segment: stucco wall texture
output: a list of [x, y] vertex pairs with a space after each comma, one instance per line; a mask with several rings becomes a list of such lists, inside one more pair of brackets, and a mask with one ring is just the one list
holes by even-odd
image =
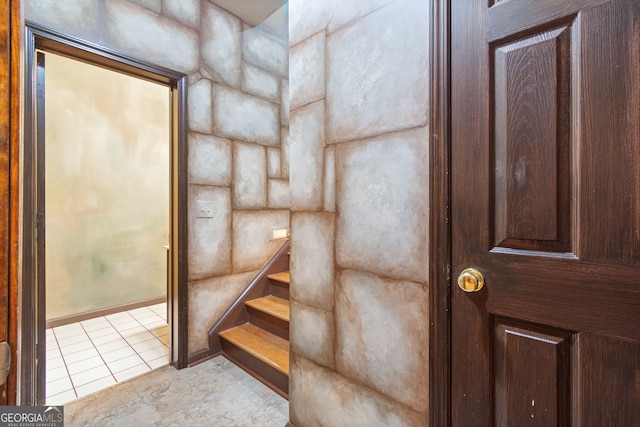
[[[22, 7], [25, 19], [188, 75], [189, 182], [188, 255], [189, 279], [189, 355], [208, 347], [208, 330], [248, 284], [253, 276], [279, 248], [283, 242], [270, 241], [270, 227], [289, 226], [289, 179], [288, 108], [283, 108], [288, 98], [288, 44], [243, 21], [206, 0], [25, 0]], [[214, 207], [214, 218], [196, 218], [195, 204], [197, 200], [210, 201]]]
[[[428, 90], [429, 2], [410, 0], [291, 0], [289, 4], [289, 49], [204, 0], [28, 0], [25, 7], [26, 18], [189, 74], [190, 179], [189, 202], [205, 199], [214, 201], [218, 214], [212, 222], [189, 218], [190, 314], [190, 353], [206, 346], [206, 330], [261, 264], [247, 247], [250, 239], [265, 239], [263, 224], [278, 225], [291, 219], [291, 327], [290, 420], [297, 426], [416, 426], [428, 423]], [[265, 259], [276, 250], [266, 242], [258, 244]]]
[[428, 424], [428, 117], [428, 35], [429, 21], [428, 2], [409, 0], [291, 0], [289, 4], [290, 22], [290, 170], [292, 237], [291, 256], [291, 334], [290, 419], [295, 426], [415, 426]]

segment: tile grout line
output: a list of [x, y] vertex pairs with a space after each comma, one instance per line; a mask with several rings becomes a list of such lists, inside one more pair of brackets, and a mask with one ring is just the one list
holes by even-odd
[[[168, 348], [168, 346], [157, 336], [145, 325], [141, 325], [150, 333], [153, 335], [155, 340], [159, 341], [162, 346]], [[134, 349], [136, 352], [147, 365], [153, 370], [155, 368], [152, 368], [150, 364]], [[166, 319], [162, 318], [162, 316], [150, 309], [155, 315], [159, 317], [166, 322], [164, 323], [167, 324]], [[165, 357], [164, 355], [163, 358]], [[157, 359], [152, 359], [155, 360]]]
[[[61, 357], [66, 373], [67, 373], [66, 377], [71, 385], [72, 388], [70, 390], [72, 390], [76, 398], [78, 397], [77, 393], [74, 386], [67, 364], [67, 362], [62, 351], [60, 341], [59, 343], [57, 335], [55, 332], [54, 328], [51, 328], [52, 333], [56, 342], [57, 347]], [[46, 388], [48, 383], [45, 377], [45, 400], [47, 399], [47, 395]], [[46, 360], [47, 362], [46, 353], [46, 340], [45, 343], [45, 370], [46, 368]], [[64, 393], [69, 390], [66, 390], [56, 394]]]
[[[147, 369], [146, 373], [155, 369], [151, 366], [150, 362], [160, 359], [166, 360], [168, 359], [167, 355], [156, 358], [148, 362], [142, 356], [140, 352], [127, 340], [123, 334], [125, 330], [142, 327], [143, 330], [154, 337], [140, 342], [145, 342], [152, 341], [158, 344], [158, 348], [168, 349], [168, 345], [164, 343], [160, 336], [157, 335], [137, 318], [135, 314], [133, 314], [129, 311], [119, 312], [121, 313], [125, 313], [134, 321], [135, 325], [131, 328], [122, 330], [117, 324], [113, 322], [105, 316], [101, 316], [87, 320], [104, 319], [107, 325], [116, 331], [110, 334], [121, 339], [126, 343], [126, 347], [122, 347], [131, 349], [134, 353], [144, 363], [136, 366], [143, 366]], [[101, 366], [105, 366], [110, 374], [109, 376], [97, 379], [86, 384], [82, 384], [82, 386], [93, 383], [93, 382], [103, 380], [106, 378], [110, 378], [115, 381], [116, 384], [120, 382], [111, 368], [104, 358], [102, 352], [94, 341], [89, 332], [90, 332], [81, 322], [76, 322], [82, 332], [76, 335], [84, 334], [88, 339], [92, 347], [78, 351], [78, 352], [88, 350], [92, 348], [97, 352], [102, 362]], [[76, 399], [80, 397], [78, 393], [77, 387], [74, 382], [68, 367], [68, 363], [67, 359], [62, 351], [62, 347], [54, 328], [50, 328], [57, 346], [67, 375], [66, 376], [70, 383], [72, 388], [56, 394], [56, 395], [72, 391]], [[167, 325], [167, 321], [162, 314], [155, 311], [149, 307], [142, 307], [146, 308], [150, 315], [141, 317], [142, 319], [156, 317]], [[99, 366], [76, 373], [79, 374], [88, 370], [101, 367]], [[134, 366], [121, 370], [123, 371], [134, 368]], [[73, 363], [80, 363], [81, 361], [87, 359], [82, 359]], [[118, 349], [111, 351], [120, 351]], [[75, 354], [76, 352], [74, 352], [69, 354]], [[153, 321], [148, 324], [154, 323]], [[103, 336], [109, 335], [108, 333]], [[73, 345], [78, 343], [73, 343]], [[54, 395], [49, 397], [54, 397]]]
[[[159, 342], [162, 346], [168, 349], [168, 345], [167, 345], [157, 336], [144, 324], [134, 315], [128, 312], [143, 328], [153, 336], [153, 338], [144, 342], [155, 340]], [[165, 324], [168, 324], [166, 319], [160, 314], [159, 314], [149, 307], [145, 307], [156, 317], [160, 318], [160, 320], [163, 320]], [[155, 369], [141, 356], [140, 352], [131, 345], [132, 348], [136, 353], [151, 370]], [[162, 356], [163, 359], [166, 356]], [[149, 317], [154, 317], [152, 316], [146, 316]], [[154, 359], [155, 360], [161, 357]]]
[[[112, 324], [117, 333], [121, 336], [121, 337], [135, 353], [143, 362], [146, 366], [147, 368], [152, 369], [150, 365], [148, 365], [146, 361], [142, 358], [138, 352], [128, 340], [122, 335], [120, 329], [119, 331], [118, 327]], [[138, 319], [133, 316], [127, 311], [127, 314], [131, 317], [141, 326], [146, 330], [147, 330], [145, 326], [138, 321]], [[116, 378], [116, 382], [118, 382], [117, 380]]]
[[[89, 331], [87, 331], [82, 323], [83, 322], [79, 322], [81, 327], [85, 332], [91, 343], [95, 349], [103, 363], [104, 367], [105, 365], [111, 376], [116, 382], [117, 383], [118, 382], [110, 368], [104, 359], [101, 352], [100, 351], [97, 346], [93, 341], [92, 337], [89, 335]], [[102, 378], [94, 380], [98, 381], [104, 378], [108, 378], [109, 377], [104, 377]], [[106, 319], [108, 321], [105, 316], [100, 316]], [[76, 390], [76, 395], [77, 397], [78, 393]], [[94, 381], [90, 382], [86, 384], [89, 384]]]

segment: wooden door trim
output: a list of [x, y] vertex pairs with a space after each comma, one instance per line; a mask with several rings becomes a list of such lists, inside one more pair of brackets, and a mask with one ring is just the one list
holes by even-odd
[[[22, 272], [22, 317], [20, 324], [22, 337], [20, 385], [21, 391], [20, 404], [41, 404], [33, 393], [36, 382], [35, 357], [38, 352], [35, 339], [36, 326], [32, 320], [39, 309], [35, 303], [37, 294], [33, 285], [36, 281], [35, 272], [35, 242], [33, 232], [37, 220], [33, 209], [36, 195], [34, 184], [36, 175], [35, 152], [37, 145], [35, 128], [37, 124], [35, 111], [36, 87], [35, 74], [36, 48], [59, 54], [119, 72], [170, 86], [172, 95], [171, 118], [172, 143], [170, 196], [171, 204], [171, 234], [172, 260], [171, 264], [172, 280], [168, 302], [170, 309], [172, 336], [172, 365], [180, 369], [187, 366], [188, 339], [187, 262], [187, 110], [187, 75], [123, 54], [119, 52], [27, 21], [24, 28], [25, 67], [24, 76], [24, 114], [23, 181], [11, 189], [17, 192], [18, 186], [23, 185], [23, 212], [22, 263], [20, 267]], [[13, 205], [12, 214], [18, 215], [18, 207]]]
[[450, 0], [434, 0], [431, 4], [430, 65], [430, 184], [429, 188], [430, 206], [430, 257], [429, 272], [430, 294], [430, 343], [430, 375], [429, 392], [430, 398], [430, 427], [444, 427], [450, 425], [450, 328], [451, 324], [450, 309], [450, 215], [449, 209], [450, 179], [450, 72]]
[[2, 332], [3, 336], [0, 341], [5, 340], [10, 344], [12, 362], [6, 384], [1, 388], [0, 405], [16, 405], [17, 373], [18, 315], [17, 307], [18, 301], [18, 228], [19, 218], [17, 206], [19, 198], [18, 183], [20, 108], [20, 89], [19, 85], [20, 65], [20, 0], [7, 0], [0, 10], [2, 46], [2, 57], [0, 73], [0, 80], [2, 88], [2, 104], [0, 108], [0, 180], [1, 184], [0, 205], [0, 272], [2, 303], [5, 307], [1, 311], [8, 330]]

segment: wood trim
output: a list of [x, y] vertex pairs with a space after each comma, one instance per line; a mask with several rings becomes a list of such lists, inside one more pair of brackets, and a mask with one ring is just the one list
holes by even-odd
[[[45, 113], [44, 96], [46, 83], [45, 78], [45, 55], [41, 52], [36, 52], [36, 77], [35, 94], [37, 99], [35, 103], [36, 117], [43, 118], [36, 121], [35, 159], [34, 182], [35, 218], [36, 236], [45, 236], [45, 170], [44, 163], [40, 164], [45, 155]], [[36, 326], [35, 331], [37, 343], [35, 354], [37, 359], [35, 385], [37, 392], [37, 404], [43, 405], [45, 400], [45, 388], [46, 364], [39, 361], [46, 361], [46, 308], [45, 287], [46, 267], [45, 256], [45, 239], [37, 237], [34, 245], [36, 257], [34, 257], [35, 279], [34, 283], [35, 293]]]
[[188, 362], [188, 367], [192, 367], [198, 365], [219, 356], [223, 353], [221, 352], [211, 354], [208, 349], [203, 349], [190, 355]]
[[434, 0], [431, 7], [430, 105], [430, 216], [430, 268], [429, 272], [430, 294], [430, 370], [429, 394], [430, 398], [430, 427], [444, 427], [450, 425], [450, 264], [450, 224], [449, 220], [450, 164], [450, 23], [450, 0]]
[[[21, 351], [21, 404], [37, 404], [37, 397], [32, 393], [36, 370], [34, 365], [36, 346], [34, 324], [28, 320], [33, 319], [37, 308], [32, 306], [35, 299], [34, 231], [35, 219], [33, 208], [36, 194], [34, 184], [35, 174], [34, 154], [35, 146], [34, 80], [35, 48], [63, 55], [126, 74], [169, 86], [173, 97], [172, 108], [172, 147], [173, 151], [171, 169], [171, 258], [172, 284], [168, 300], [172, 329], [171, 337], [173, 351], [171, 364], [179, 369], [187, 366], [188, 336], [187, 273], [187, 192], [188, 140], [187, 117], [187, 78], [185, 74], [162, 67], [39, 25], [32, 22], [26, 22], [24, 29], [25, 82], [24, 109], [24, 182], [20, 183], [16, 173], [11, 187], [16, 193], [23, 184], [23, 217], [22, 298], [21, 333], [23, 337]], [[12, 207], [12, 214], [16, 214], [16, 225], [19, 208], [16, 202]]]
[[[10, 238], [8, 275], [9, 281], [9, 297], [8, 306], [10, 310], [9, 325], [9, 342], [13, 350], [13, 360], [17, 360], [19, 322], [18, 317], [19, 293], [19, 270], [18, 266], [19, 258], [19, 181], [20, 137], [20, 119], [21, 113], [20, 106], [20, 49], [21, 41], [20, 0], [10, 0], [11, 53], [10, 76], [10, 111], [14, 112], [10, 115], [9, 186], [9, 234]], [[8, 380], [9, 405], [17, 405], [17, 363], [13, 363]]]
[[186, 75], [184, 74], [128, 55], [110, 48], [67, 34], [53, 30], [30, 21], [26, 20], [25, 25], [37, 39], [37, 45], [39, 49], [69, 57], [123, 73], [167, 85], [173, 86]]
[[[2, 53], [0, 75], [0, 85], [2, 89], [2, 103], [0, 107], [0, 258], [0, 276], [2, 281], [0, 287], [1, 301], [0, 314], [2, 318], [1, 324], [7, 328], [2, 330], [0, 340], [9, 342], [12, 352], [12, 361], [17, 361], [18, 305], [18, 279], [16, 266], [18, 261], [17, 243], [18, 235], [18, 212], [16, 208], [18, 202], [19, 192], [14, 184], [18, 182], [20, 99], [19, 74], [20, 22], [20, 0], [7, 0], [0, 11], [2, 47], [0, 49]], [[17, 362], [12, 362], [6, 384], [0, 387], [0, 401], [2, 405], [15, 405], [17, 389]]]
[[149, 306], [162, 303], [166, 301], [166, 297], [158, 297], [144, 300], [131, 303], [127, 303], [96, 310], [51, 319], [46, 321], [46, 327], [47, 329], [65, 325], [107, 315]]
[[[172, 207], [172, 213], [173, 233], [171, 237], [171, 248], [177, 248], [177, 251], [170, 249], [170, 266], [175, 267], [177, 271], [171, 270], [172, 277], [170, 293], [172, 300], [168, 302], [172, 328], [171, 340], [174, 353], [172, 363], [178, 369], [186, 368], [188, 364], [188, 206], [188, 125], [187, 120], [188, 98], [188, 79], [186, 75], [182, 75], [176, 82], [176, 87], [172, 94], [174, 98], [172, 105], [177, 107], [177, 111], [172, 111], [173, 137], [176, 142], [173, 147], [174, 151], [172, 170], [172, 190], [175, 196], [170, 199], [178, 205]], [[173, 342], [175, 336], [179, 337], [177, 342]]]
[[[0, 318], [0, 341], [9, 341], [9, 320], [10, 316], [9, 301], [9, 282], [4, 279], [8, 278], [10, 245], [9, 246], [10, 201], [9, 183], [11, 136], [11, 101], [12, 97], [11, 78], [11, 48], [12, 42], [11, 7], [10, 2], [5, 2], [0, 9], [0, 38], [1, 42], [0, 55], [0, 97], [2, 98], [0, 108], [0, 279]], [[5, 381], [0, 387], [0, 405], [6, 406], [8, 402], [8, 385]]]
[[[19, 405], [37, 405], [38, 393], [36, 389], [38, 373], [38, 367], [36, 363], [37, 339], [36, 315], [37, 311], [36, 298], [36, 282], [37, 284], [35, 257], [36, 250], [35, 233], [36, 226], [35, 203], [36, 196], [35, 181], [35, 153], [37, 145], [35, 127], [36, 90], [35, 83], [35, 74], [36, 54], [35, 39], [25, 28], [24, 53], [25, 69], [23, 111], [24, 117], [24, 142], [22, 148], [23, 158], [22, 165], [22, 181], [14, 190], [19, 193], [20, 184], [22, 188], [22, 210], [23, 214], [21, 228], [22, 254], [21, 258], [22, 262], [18, 267], [21, 271], [20, 331], [21, 341], [19, 352], [20, 376], [19, 380], [20, 388]], [[15, 205], [13, 209], [20, 211], [19, 205]]]

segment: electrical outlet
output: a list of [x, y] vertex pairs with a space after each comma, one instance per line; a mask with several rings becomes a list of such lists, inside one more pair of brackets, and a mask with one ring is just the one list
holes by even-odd
[[213, 201], [207, 201], [198, 200], [196, 203], [196, 218], [213, 218]]

